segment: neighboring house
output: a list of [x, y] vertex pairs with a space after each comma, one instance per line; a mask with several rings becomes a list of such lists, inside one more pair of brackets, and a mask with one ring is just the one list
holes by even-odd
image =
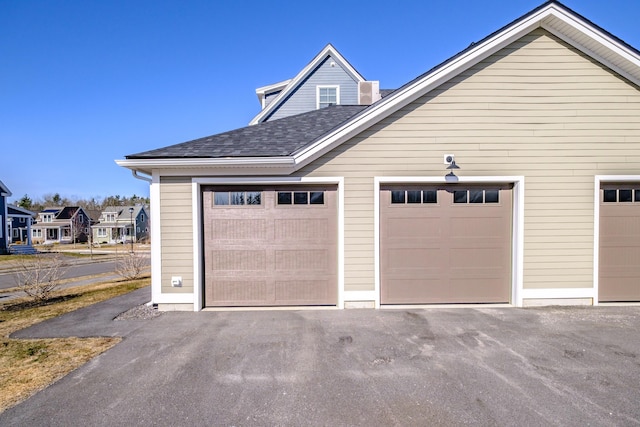
[[117, 243], [140, 242], [148, 242], [150, 230], [150, 220], [146, 209], [140, 204], [135, 206], [116, 206], [108, 207], [101, 213], [97, 223], [92, 227], [93, 233], [93, 242], [101, 244]]
[[48, 208], [38, 213], [37, 221], [32, 226], [32, 242], [38, 244], [87, 242], [90, 230], [91, 222], [90, 217], [83, 208], [76, 206], [70, 207], [60, 207]]
[[33, 220], [37, 214], [21, 207], [9, 204], [8, 207], [8, 213], [11, 241], [11, 243], [19, 243], [31, 245], [31, 227]]
[[334, 105], [358, 105], [363, 104], [362, 100], [366, 98], [366, 104], [370, 104], [380, 99], [379, 83], [375, 81], [366, 81], [332, 45], [328, 44], [300, 73], [293, 78], [288, 80], [256, 89], [256, 93], [263, 109], [250, 123], [252, 125], [311, 111]]
[[[379, 100], [371, 96], [372, 104], [344, 101], [342, 88], [339, 104], [274, 119], [323, 67], [307, 66], [303, 75], [261, 91], [264, 108], [248, 127], [126, 157], [117, 164], [151, 177], [152, 303], [199, 311], [204, 307], [324, 305], [342, 307], [394, 307], [417, 304], [496, 303], [520, 306], [539, 304], [596, 304], [612, 301], [640, 301], [640, 52], [558, 2], [551, 0]], [[317, 80], [316, 91], [330, 83]], [[313, 90], [307, 96], [318, 102]]]
[[9, 230], [8, 209], [8, 199], [12, 194], [6, 185], [0, 181], [0, 255], [8, 253], [9, 244], [11, 239]]

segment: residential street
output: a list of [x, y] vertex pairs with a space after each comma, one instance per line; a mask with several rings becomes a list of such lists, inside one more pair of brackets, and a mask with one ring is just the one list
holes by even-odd
[[1, 426], [135, 425], [179, 426], [186, 425], [261, 426], [401, 426], [450, 425], [604, 426], [640, 424], [640, 340], [640, 307], [554, 307], [530, 309], [504, 308], [455, 308], [447, 309], [202, 312], [167, 312], [152, 320], [111, 320], [119, 313], [148, 299], [148, 288], [55, 319], [14, 334], [23, 338], [75, 336], [125, 336], [120, 344], [19, 405], [0, 414]]
[[[82, 282], [90, 283], [95, 280], [104, 280], [108, 277], [117, 277], [116, 270], [117, 262], [113, 255], [96, 255], [93, 260], [88, 258], [80, 258], [68, 257], [64, 260], [69, 264], [65, 273], [61, 279], [68, 281], [67, 284], [73, 284], [77, 283], [78, 279], [86, 279]], [[15, 267], [10, 267], [5, 266], [0, 272], [0, 291], [16, 287], [15, 274]], [[150, 260], [147, 252], [142, 252], [147, 266], [150, 265]]]

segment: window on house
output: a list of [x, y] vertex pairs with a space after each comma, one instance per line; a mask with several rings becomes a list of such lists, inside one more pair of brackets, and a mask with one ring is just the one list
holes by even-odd
[[105, 214], [105, 221], [108, 222], [115, 222], [115, 214], [113, 213], [107, 213], [109, 214]]
[[281, 191], [277, 193], [277, 204], [280, 205], [324, 205], [324, 191]]
[[19, 222], [22, 224], [24, 224], [26, 221], [26, 219], [24, 218], [19, 218]]
[[340, 103], [339, 96], [339, 86], [317, 86], [317, 107], [318, 109], [327, 107], [331, 105], [337, 105]]
[[42, 236], [42, 230], [40, 229], [32, 229], [32, 237], [35, 238], [41, 238]]
[[391, 204], [426, 204], [437, 203], [437, 190], [421, 190], [391, 190]]
[[145, 221], [144, 216], [144, 215], [142, 212], [140, 215], [140, 221], [143, 222]]
[[43, 214], [42, 219], [43, 222], [52, 222], [52, 215], [50, 214]]
[[618, 188], [620, 189], [603, 189], [603, 202], [608, 203], [623, 203], [640, 202], [640, 189]]
[[107, 237], [107, 229], [105, 228], [98, 228], [97, 231], [97, 236], [100, 237]]
[[261, 205], [261, 192], [245, 191], [231, 191], [227, 192], [215, 192], [213, 201], [215, 206], [236, 205]]
[[472, 189], [468, 190], [457, 190], [453, 192], [454, 203], [459, 204], [465, 204], [469, 203], [474, 204], [482, 204], [499, 203], [499, 190], [493, 189]]

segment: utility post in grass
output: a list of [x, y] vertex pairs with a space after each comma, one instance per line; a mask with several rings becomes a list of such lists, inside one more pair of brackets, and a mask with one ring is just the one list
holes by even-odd
[[134, 253], [133, 241], [133, 237], [135, 232], [133, 220], [133, 215], [134, 209], [133, 207], [129, 207], [130, 219], [131, 227], [130, 236], [131, 248], [130, 252], [133, 253]]

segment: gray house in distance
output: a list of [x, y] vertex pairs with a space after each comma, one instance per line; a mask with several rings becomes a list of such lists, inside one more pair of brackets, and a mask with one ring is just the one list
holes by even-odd
[[[640, 300], [640, 51], [557, 1], [547, 2], [391, 92], [380, 91], [378, 83], [365, 81], [330, 44], [293, 78], [257, 90], [262, 109], [247, 127], [128, 156], [116, 164], [151, 177], [152, 301], [162, 308], [197, 310], [223, 307], [316, 306], [380, 308], [430, 304], [499, 304], [516, 307], [545, 304], [597, 304]], [[358, 99], [351, 98], [357, 84]]]

